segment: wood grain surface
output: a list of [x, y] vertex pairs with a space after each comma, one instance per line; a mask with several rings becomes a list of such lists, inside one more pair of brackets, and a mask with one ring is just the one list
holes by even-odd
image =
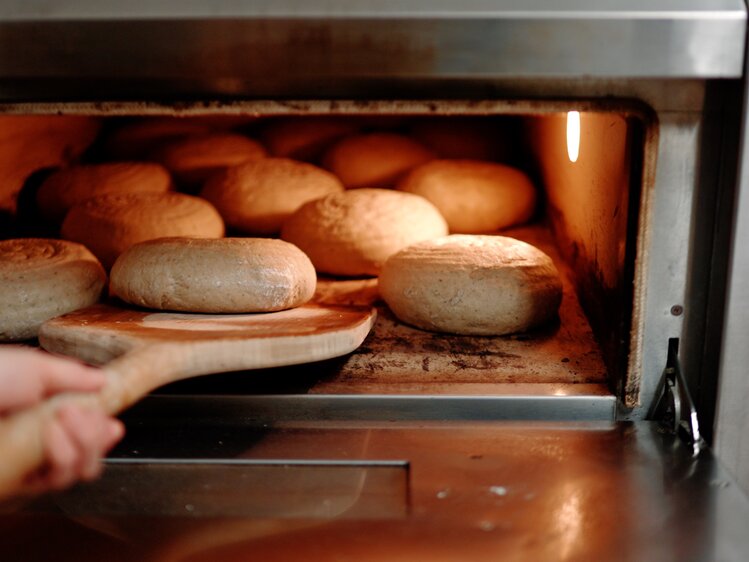
[[370, 307], [347, 307], [310, 304], [292, 310], [263, 314], [223, 315], [156, 313], [103, 303], [50, 321], [40, 329], [39, 341], [45, 349], [74, 356], [93, 363], [103, 364], [108, 382], [98, 394], [61, 394], [46, 402], [5, 419], [0, 424], [0, 500], [19, 488], [24, 476], [43, 463], [43, 428], [61, 405], [75, 403], [83, 406], [98, 407], [111, 414], [119, 413], [156, 388], [171, 382], [203, 374], [263, 368], [317, 361], [349, 353], [363, 342], [374, 323], [376, 312]]

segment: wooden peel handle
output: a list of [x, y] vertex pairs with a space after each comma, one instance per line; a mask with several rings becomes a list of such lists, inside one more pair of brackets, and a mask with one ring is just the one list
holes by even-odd
[[107, 414], [114, 415], [119, 413], [155, 388], [179, 378], [183, 371], [184, 362], [190, 360], [189, 353], [174, 353], [168, 344], [137, 348], [119, 357], [104, 367], [107, 380], [104, 387], [97, 393], [63, 393], [34, 407], [0, 419], [0, 502], [21, 492], [25, 478], [34, 471], [42, 467], [45, 461], [44, 436], [45, 427], [62, 405], [77, 405], [89, 408], [100, 408]]

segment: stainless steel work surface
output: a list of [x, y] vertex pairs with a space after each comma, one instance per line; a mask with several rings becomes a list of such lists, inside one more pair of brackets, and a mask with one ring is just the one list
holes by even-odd
[[[744, 561], [749, 550], [749, 501], [708, 452], [693, 460], [688, 449], [650, 423], [420, 423], [300, 422], [236, 426], [214, 431], [214, 455], [184, 455], [181, 459], [117, 461], [98, 483], [55, 497], [47, 497], [23, 510], [0, 517], [3, 560], [216, 561], [243, 560], [531, 560]], [[259, 510], [257, 516], [228, 517], [245, 495], [247, 506], [258, 508], [263, 498], [277, 503], [270, 511]], [[366, 490], [370, 473], [386, 500], [380, 507]], [[313, 486], [292, 485], [289, 478], [280, 478], [283, 465]], [[264, 493], [238, 481], [241, 472], [248, 481], [266, 476]], [[128, 468], [140, 485], [129, 490], [123, 477]], [[196, 436], [185, 427], [181, 440], [188, 445]], [[356, 508], [358, 500], [371, 508], [364, 517]], [[156, 440], [163, 428], [143, 426]], [[170, 471], [182, 487], [164, 483]], [[204, 503], [211, 485], [217, 489], [212, 502]], [[281, 498], [291, 485], [295, 495]], [[192, 462], [194, 477], [185, 476]], [[111, 510], [119, 497], [121, 510]], [[227, 477], [227, 466], [237, 473]], [[322, 504], [330, 506], [326, 517]]]
[[251, 517], [258, 518], [381, 518], [404, 517], [408, 511], [408, 463], [404, 461], [278, 460], [215, 459], [147, 460], [112, 459], [108, 462], [106, 477], [57, 497], [57, 504], [69, 515], [77, 515], [138, 516]]
[[[121, 97], [160, 92], [161, 96], [185, 94], [198, 95], [311, 96], [330, 91], [331, 79], [350, 94], [388, 80], [416, 81], [521, 77], [616, 77], [717, 78], [742, 76], [747, 11], [741, 0], [592, 2], [587, 0], [533, 2], [484, 0], [427, 2], [264, 1], [246, 2], [95, 2], [78, 0], [71, 2], [4, 2], [0, 8], [0, 79], [0, 93], [22, 95], [24, 80], [38, 81], [28, 87], [39, 97], [57, 94], [92, 99], [119, 91]], [[73, 77], [80, 82], [63, 83]]]

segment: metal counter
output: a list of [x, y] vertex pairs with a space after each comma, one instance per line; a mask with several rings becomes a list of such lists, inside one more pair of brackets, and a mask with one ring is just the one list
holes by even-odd
[[[101, 481], [41, 500], [21, 511], [0, 517], [4, 560], [146, 561], [315, 560], [503, 560], [648, 561], [745, 560], [749, 547], [749, 501], [709, 453], [693, 460], [688, 449], [650, 423], [441, 422], [312, 422], [246, 423], [234, 416], [225, 416], [223, 427], [191, 428], [187, 411], [181, 420], [133, 426]], [[171, 458], [148, 459], [153, 450], [170, 453]]]

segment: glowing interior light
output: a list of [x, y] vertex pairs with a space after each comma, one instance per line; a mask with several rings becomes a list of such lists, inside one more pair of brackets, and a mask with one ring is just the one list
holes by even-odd
[[567, 114], [567, 149], [569, 160], [573, 163], [577, 161], [579, 153], [580, 139], [580, 115], [578, 111], [569, 111]]

